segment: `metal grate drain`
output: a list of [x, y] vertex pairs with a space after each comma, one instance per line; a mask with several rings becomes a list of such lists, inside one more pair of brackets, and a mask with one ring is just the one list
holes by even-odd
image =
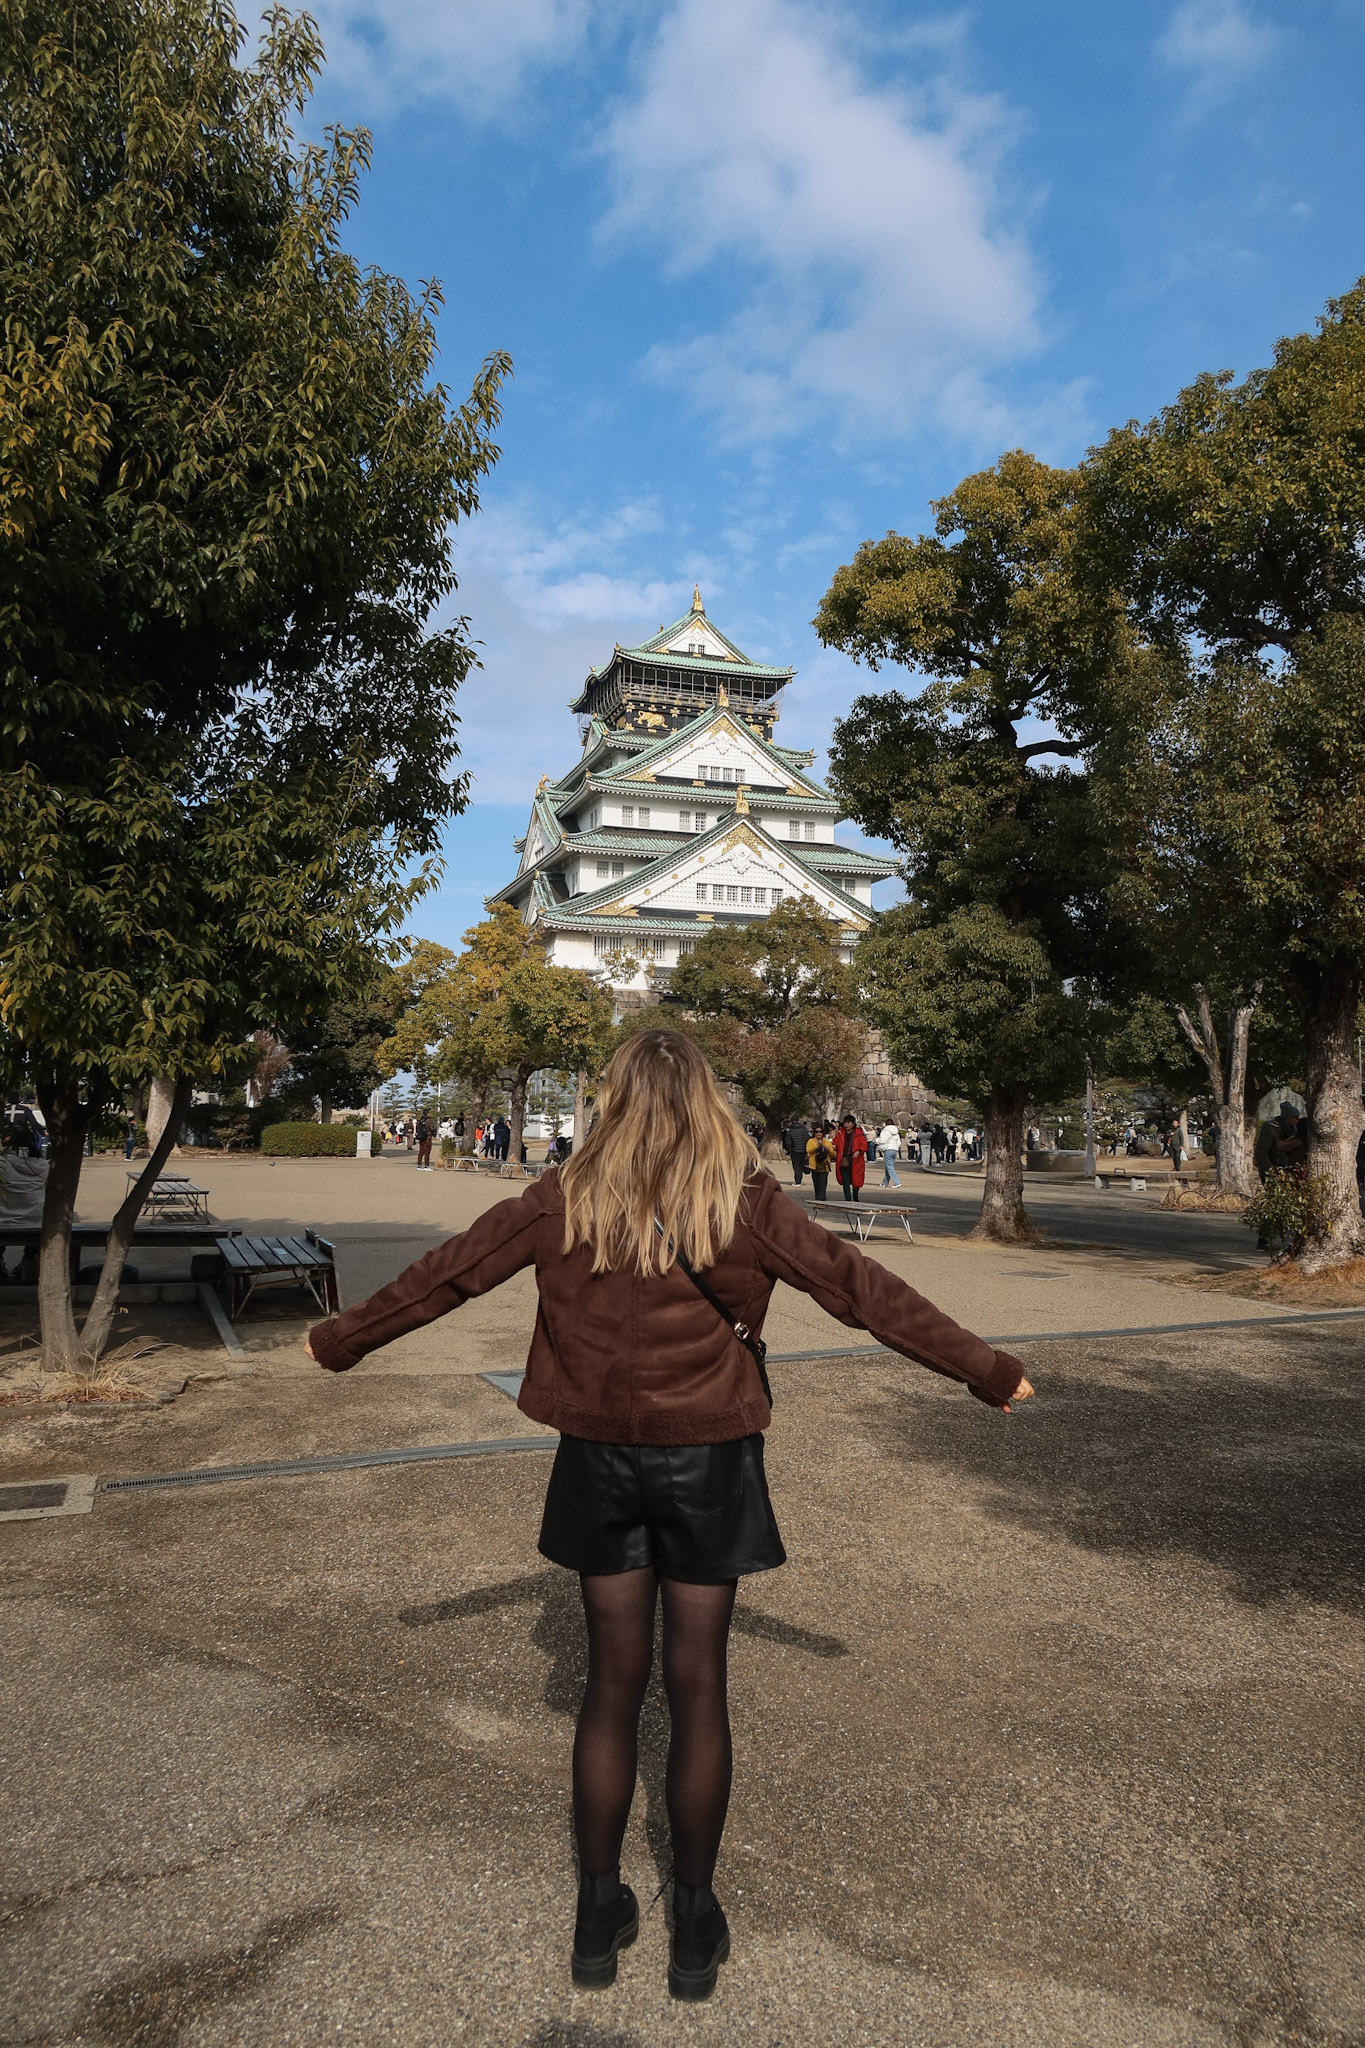
[[43, 1518], [88, 1513], [92, 1507], [96, 1482], [92, 1475], [66, 1475], [43, 1479], [0, 1484], [0, 1521]]
[[169, 1487], [185, 1487], [257, 1479], [267, 1479], [435, 1460], [473, 1457], [514, 1452], [555, 1450], [559, 1440], [557, 1435], [546, 1435], [364, 1452], [151, 1474], [101, 1481], [100, 1493], [136, 1492]]

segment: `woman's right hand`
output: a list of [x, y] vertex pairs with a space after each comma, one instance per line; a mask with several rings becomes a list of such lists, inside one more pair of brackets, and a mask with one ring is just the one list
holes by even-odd
[[1004, 1403], [1002, 1412], [1009, 1413], [1014, 1402], [1019, 1402], [1034, 1396], [1035, 1389], [1025, 1376], [1020, 1380], [1009, 1401]]

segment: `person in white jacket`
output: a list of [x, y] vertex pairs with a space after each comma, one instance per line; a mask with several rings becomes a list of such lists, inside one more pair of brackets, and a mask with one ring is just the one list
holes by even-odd
[[896, 1170], [896, 1162], [899, 1156], [901, 1134], [897, 1125], [889, 1119], [877, 1136], [877, 1143], [884, 1169], [882, 1186], [899, 1188], [900, 1184]]

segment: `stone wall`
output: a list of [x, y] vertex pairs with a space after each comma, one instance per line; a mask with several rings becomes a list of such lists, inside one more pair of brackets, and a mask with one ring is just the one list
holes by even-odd
[[881, 1124], [889, 1118], [903, 1127], [927, 1115], [930, 1097], [916, 1076], [897, 1073], [893, 1068], [879, 1033], [870, 1031], [867, 1055], [845, 1086], [837, 1106], [839, 1116], [852, 1111], [868, 1129]]

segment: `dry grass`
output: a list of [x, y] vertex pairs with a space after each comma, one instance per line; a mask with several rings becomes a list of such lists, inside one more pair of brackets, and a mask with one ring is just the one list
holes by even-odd
[[1245, 1197], [1219, 1192], [1213, 1187], [1184, 1189], [1173, 1183], [1165, 1192], [1161, 1204], [1163, 1208], [1206, 1212], [1239, 1213], [1246, 1207]]
[[168, 1348], [158, 1340], [148, 1344], [129, 1343], [82, 1368], [48, 1369], [40, 1351], [24, 1349], [31, 1340], [24, 1336], [0, 1369], [0, 1407], [70, 1404], [121, 1404], [150, 1398], [146, 1369], [138, 1370], [138, 1362]]
[[1194, 1287], [1202, 1291], [1235, 1295], [1303, 1308], [1341, 1308], [1365, 1306], [1365, 1258], [1358, 1258], [1320, 1272], [1307, 1275], [1295, 1260], [1247, 1272], [1170, 1277], [1178, 1284]]

